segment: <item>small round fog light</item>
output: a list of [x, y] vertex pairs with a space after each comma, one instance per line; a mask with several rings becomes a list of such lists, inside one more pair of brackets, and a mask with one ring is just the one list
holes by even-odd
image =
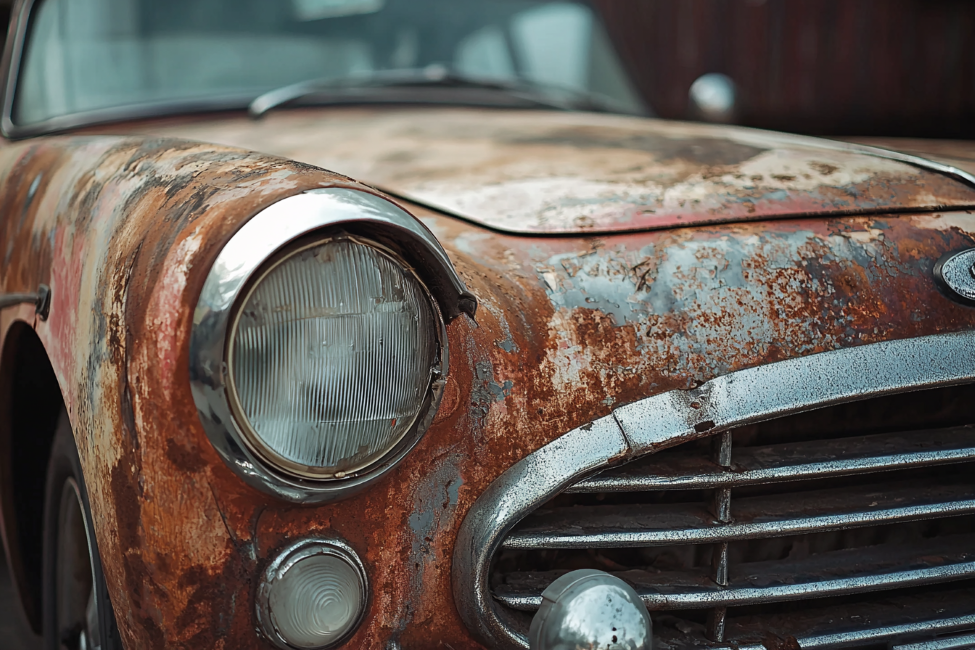
[[583, 569], [564, 574], [543, 591], [541, 606], [531, 622], [529, 640], [531, 650], [574, 650], [580, 648], [596, 648], [608, 650], [652, 650], [652, 623], [645, 606], [635, 590], [621, 579], [599, 570]]
[[284, 550], [268, 567], [260, 584], [257, 600], [257, 616], [266, 636], [281, 649], [319, 650], [333, 647], [347, 640], [359, 625], [364, 614], [368, 600], [368, 583], [364, 567], [354, 551], [344, 543], [334, 540], [304, 540]]

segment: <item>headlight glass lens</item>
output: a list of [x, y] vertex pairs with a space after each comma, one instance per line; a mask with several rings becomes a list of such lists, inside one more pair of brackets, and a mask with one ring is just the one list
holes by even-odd
[[405, 266], [383, 250], [351, 238], [342, 237], [300, 248], [277, 261], [257, 280], [239, 308], [230, 340], [229, 369], [235, 401], [242, 418], [246, 436], [257, 452], [281, 468], [300, 477], [330, 478], [365, 468], [380, 459], [410, 431], [423, 406], [439, 351], [436, 318], [425, 288]]

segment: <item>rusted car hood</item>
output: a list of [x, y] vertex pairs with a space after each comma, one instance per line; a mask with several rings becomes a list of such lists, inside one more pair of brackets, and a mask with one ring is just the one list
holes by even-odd
[[975, 188], [949, 177], [902, 162], [851, 150], [851, 146], [826, 140], [739, 128], [590, 114], [462, 109], [324, 109], [281, 110], [256, 123], [240, 116], [166, 125], [135, 125], [131, 130], [237, 146], [340, 171], [388, 192], [495, 229], [516, 233], [553, 233], [614, 232], [669, 228], [692, 224], [746, 221], [820, 214], [849, 214], [975, 206]]

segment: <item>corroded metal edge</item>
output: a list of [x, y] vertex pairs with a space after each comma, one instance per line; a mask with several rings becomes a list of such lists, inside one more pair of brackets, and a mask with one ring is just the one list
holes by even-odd
[[674, 390], [615, 409], [613, 414], [571, 431], [513, 465], [494, 481], [474, 504], [460, 528], [453, 561], [452, 576], [455, 601], [463, 621], [481, 642], [503, 648], [528, 648], [527, 638], [508, 624], [491, 594], [489, 580], [491, 561], [507, 535], [521, 519], [571, 483], [598, 470], [695, 439], [739, 426], [835, 404], [882, 395], [965, 383], [975, 380], [975, 330], [884, 342], [797, 358], [730, 373], [689, 391]]

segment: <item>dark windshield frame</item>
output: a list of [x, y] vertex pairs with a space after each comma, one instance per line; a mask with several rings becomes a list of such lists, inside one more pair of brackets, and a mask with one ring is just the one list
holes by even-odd
[[[34, 123], [24, 125], [16, 123], [13, 118], [17, 90], [24, 52], [29, 36], [32, 12], [36, 4], [45, 0], [18, 0], [14, 7], [0, 67], [4, 79], [2, 103], [0, 114], [0, 135], [9, 140], [15, 140], [73, 130], [79, 128], [117, 122], [203, 113], [245, 111], [255, 97], [253, 93], [218, 94], [201, 98], [161, 101], [104, 108], [58, 116]], [[459, 100], [451, 104], [501, 108], [497, 103], [464, 102]], [[631, 81], [632, 75], [624, 59], [616, 52], [622, 70]], [[373, 104], [406, 103], [400, 100], [391, 102], [367, 102]], [[591, 7], [601, 24], [602, 19], [595, 7]], [[340, 100], [334, 103], [365, 103], [361, 100], [346, 102]], [[408, 103], [424, 104], [432, 102], [417, 101]], [[524, 104], [508, 108], [525, 108]], [[589, 0], [576, 0], [589, 5]], [[611, 42], [611, 47], [616, 51], [616, 44]]]

